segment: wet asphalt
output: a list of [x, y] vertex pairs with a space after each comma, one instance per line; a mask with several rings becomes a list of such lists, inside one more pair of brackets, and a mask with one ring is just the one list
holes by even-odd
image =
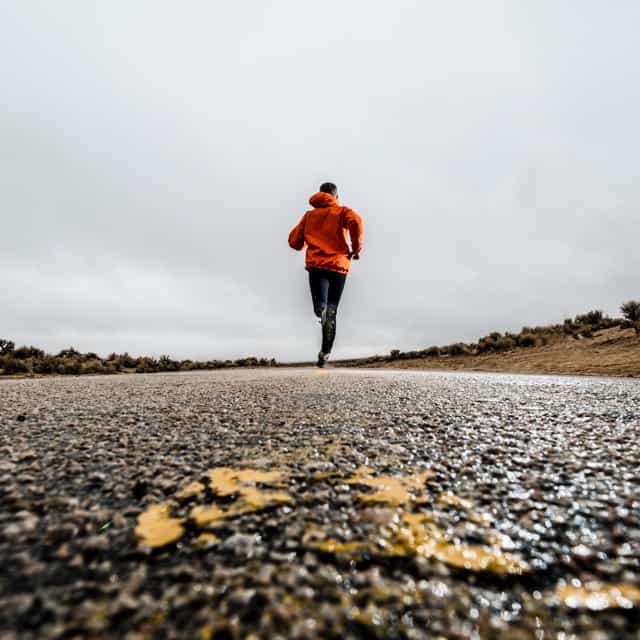
[[640, 638], [640, 382], [620, 379], [358, 370], [272, 369], [2, 381], [0, 394], [0, 638], [7, 638], [512, 638]]

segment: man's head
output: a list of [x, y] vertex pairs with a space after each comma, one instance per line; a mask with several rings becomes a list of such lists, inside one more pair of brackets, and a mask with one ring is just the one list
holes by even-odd
[[320, 185], [319, 191], [325, 193], [332, 195], [337, 197], [338, 193], [337, 187], [334, 183], [328, 182], [326, 182]]

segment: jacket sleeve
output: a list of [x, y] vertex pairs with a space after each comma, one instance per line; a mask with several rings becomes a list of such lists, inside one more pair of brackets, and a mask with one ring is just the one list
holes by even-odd
[[364, 228], [361, 216], [352, 209], [346, 208], [344, 218], [344, 226], [348, 231], [350, 238], [352, 252], [359, 254], [362, 250], [363, 234]]
[[288, 238], [288, 242], [291, 248], [297, 250], [302, 250], [305, 246], [304, 234], [305, 228], [306, 216], [307, 214], [305, 213], [298, 224], [292, 229], [290, 233]]

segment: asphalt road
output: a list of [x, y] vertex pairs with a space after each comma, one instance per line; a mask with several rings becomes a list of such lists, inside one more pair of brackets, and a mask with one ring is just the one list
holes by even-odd
[[0, 388], [0, 638], [337, 638], [640, 638], [640, 382], [614, 379], [352, 370], [278, 369], [3, 381]]

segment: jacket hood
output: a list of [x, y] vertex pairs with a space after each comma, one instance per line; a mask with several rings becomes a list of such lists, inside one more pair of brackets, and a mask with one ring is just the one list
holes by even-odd
[[330, 194], [323, 192], [318, 192], [313, 195], [309, 198], [309, 202], [314, 208], [328, 207], [336, 204], [337, 198]]

